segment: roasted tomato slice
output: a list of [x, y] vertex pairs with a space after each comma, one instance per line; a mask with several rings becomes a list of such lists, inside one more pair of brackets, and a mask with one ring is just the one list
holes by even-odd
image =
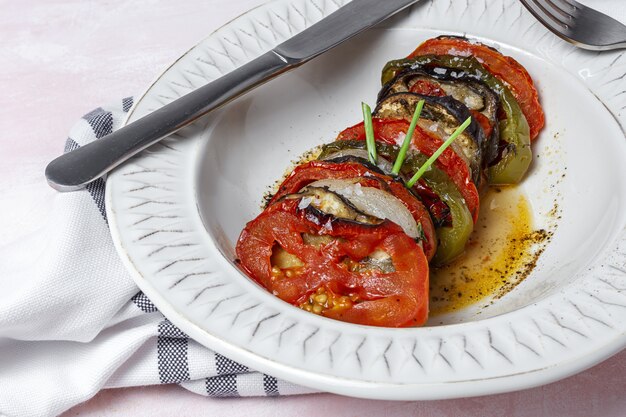
[[421, 226], [424, 234], [423, 249], [430, 261], [437, 250], [437, 241], [434, 226], [428, 211], [418, 199], [410, 193], [404, 185], [388, 176], [376, 172], [359, 163], [354, 162], [336, 163], [325, 161], [311, 161], [296, 168], [281, 185], [269, 204], [270, 206], [286, 195], [296, 193], [312, 182], [323, 179], [344, 179], [359, 178], [359, 183], [363, 186], [377, 188], [390, 193], [401, 201], [411, 213], [417, 224]]
[[505, 56], [496, 50], [480, 43], [472, 42], [464, 38], [457, 37], [442, 36], [428, 40], [419, 46], [409, 57], [431, 54], [437, 55], [474, 56], [488, 71], [508, 85], [523, 111], [530, 127], [531, 140], [535, 138], [543, 127], [545, 122], [543, 110], [539, 102], [538, 94], [531, 77], [524, 67], [511, 57]]
[[474, 110], [470, 110], [471, 114], [480, 125], [485, 133], [485, 137], [491, 137], [492, 132], [494, 127], [486, 116], [479, 112]]
[[[377, 225], [364, 225], [321, 214], [310, 208], [299, 208], [300, 199], [283, 199], [270, 206], [243, 230], [236, 246], [236, 253], [244, 270], [265, 288], [285, 301], [330, 318], [358, 324], [391, 327], [419, 326], [425, 323], [428, 313], [428, 263], [422, 249], [394, 223], [386, 220]], [[387, 267], [378, 267], [369, 259], [378, 258], [385, 256]], [[275, 259], [281, 256], [292, 259], [286, 267], [280, 267]]]
[[[476, 186], [471, 180], [470, 173], [466, 163], [449, 147], [439, 158], [436, 162], [437, 167], [447, 173], [458, 189], [465, 201], [474, 221], [478, 219], [479, 203], [479, 196]], [[401, 144], [410, 125], [409, 121], [398, 119], [381, 119], [373, 118], [373, 125], [376, 140], [393, 145]], [[429, 134], [419, 127], [417, 127], [413, 136], [412, 143], [416, 150], [430, 157], [442, 144], [442, 141], [437, 137]], [[339, 134], [338, 140], [365, 140], [365, 131], [363, 122], [345, 130]]]
[[447, 95], [443, 89], [438, 85], [433, 82], [431, 82], [424, 80], [417, 81], [410, 87], [409, 92], [430, 96], [438, 96], [442, 97]]

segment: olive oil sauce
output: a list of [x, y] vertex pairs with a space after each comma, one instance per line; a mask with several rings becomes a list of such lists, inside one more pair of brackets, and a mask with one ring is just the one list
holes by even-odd
[[551, 233], [544, 230], [533, 230], [532, 211], [527, 198], [519, 187], [491, 187], [481, 198], [481, 207], [479, 217], [464, 253], [450, 264], [439, 268], [432, 267], [430, 277], [430, 315], [434, 316], [462, 309], [487, 297], [499, 298], [511, 290], [530, 274], [543, 250], [539, 244], [545, 243], [551, 237]]

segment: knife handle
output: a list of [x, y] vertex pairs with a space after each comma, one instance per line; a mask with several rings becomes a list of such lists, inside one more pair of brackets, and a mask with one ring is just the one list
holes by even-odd
[[72, 191], [80, 189], [90, 182], [100, 177], [124, 161], [146, 148], [244, 93], [282, 73], [298, 66], [301, 62], [285, 58], [275, 52], [270, 51], [235, 70], [181, 97], [151, 113], [102, 138], [63, 155], [50, 162], [46, 168], [45, 175], [50, 186], [59, 191]]

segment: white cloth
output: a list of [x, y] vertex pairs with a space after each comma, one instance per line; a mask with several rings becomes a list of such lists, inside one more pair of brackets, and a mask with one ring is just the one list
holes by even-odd
[[[307, 393], [312, 391], [251, 370], [207, 349], [190, 339], [163, 317], [135, 285], [119, 259], [109, 234], [104, 207], [104, 181], [100, 180], [81, 191], [55, 195], [53, 218], [46, 230], [25, 241], [1, 249], [0, 275], [3, 290], [0, 294], [0, 416], [16, 417], [29, 416], [54, 416], [90, 398], [103, 388], [169, 383], [178, 383], [197, 393], [208, 396], [268, 396]], [[96, 109], [79, 121], [71, 131], [64, 150], [69, 151], [105, 135], [119, 127], [132, 104], [132, 99], [128, 98], [106, 109]]]

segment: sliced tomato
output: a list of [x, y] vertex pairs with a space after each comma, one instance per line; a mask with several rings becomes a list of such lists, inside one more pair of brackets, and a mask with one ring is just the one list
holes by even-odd
[[413, 189], [420, 198], [425, 207], [426, 207], [431, 215], [435, 227], [452, 226], [452, 215], [449, 207], [433, 189], [422, 179], [414, 185]]
[[[328, 217], [329, 226], [324, 219], [318, 219], [305, 209], [299, 209], [299, 199], [284, 199], [270, 206], [254, 220], [247, 224], [237, 243], [236, 252], [241, 265], [246, 272], [269, 291], [291, 304], [301, 305], [322, 289], [328, 294], [341, 296], [345, 301], [331, 305], [326, 300], [320, 304], [319, 315], [358, 324], [391, 327], [415, 326], [424, 324], [428, 314], [428, 263], [422, 249], [394, 223], [386, 221], [379, 225], [364, 225]], [[350, 266], [360, 262], [375, 251], [382, 251], [389, 254], [394, 272], [385, 272], [373, 269], [360, 270]], [[277, 247], [298, 258], [302, 264], [286, 275], [278, 275], [270, 257]], [[320, 245], [306, 244], [302, 234], [331, 237], [328, 243]]]
[[[436, 165], [447, 174], [457, 187], [465, 201], [474, 221], [477, 222], [479, 207], [479, 196], [476, 186], [471, 180], [470, 173], [466, 163], [449, 147], [436, 161]], [[376, 140], [389, 144], [398, 145], [402, 143], [410, 124], [408, 121], [400, 119], [381, 119], [373, 118], [374, 133]], [[432, 156], [443, 143], [437, 136], [429, 134], [418, 126], [415, 130], [412, 140], [413, 147], [418, 151], [428, 156]], [[365, 131], [363, 122], [345, 130], [339, 134], [338, 140], [365, 140]]]
[[538, 94], [531, 77], [524, 67], [511, 57], [505, 56], [498, 51], [485, 45], [470, 41], [464, 38], [443, 36], [428, 40], [420, 45], [408, 58], [429, 54], [438, 55], [473, 56], [491, 73], [509, 86], [514, 96], [518, 102], [530, 127], [531, 140], [535, 138], [543, 127], [545, 122], [543, 110], [539, 102]]
[[493, 127], [490, 121], [486, 116], [479, 112], [474, 110], [470, 110], [471, 113], [473, 118], [479, 123], [483, 130], [485, 135], [485, 138], [490, 138], [493, 131]]
[[420, 94], [428, 96], [437, 96], [442, 97], [447, 95], [443, 89], [438, 85], [436, 83], [424, 80], [419, 80], [414, 83], [411, 87], [409, 91], [412, 93]]
[[296, 167], [281, 185], [269, 204], [270, 206], [286, 195], [296, 193], [312, 182], [323, 179], [342, 179], [359, 178], [359, 183], [363, 186], [377, 188], [389, 192], [403, 203], [411, 213], [416, 222], [421, 225], [424, 235], [423, 248], [429, 260], [434, 256], [437, 246], [434, 226], [428, 211], [419, 200], [412, 195], [405, 186], [388, 176], [375, 172], [360, 164], [355, 162], [336, 163], [325, 161], [313, 161]]

